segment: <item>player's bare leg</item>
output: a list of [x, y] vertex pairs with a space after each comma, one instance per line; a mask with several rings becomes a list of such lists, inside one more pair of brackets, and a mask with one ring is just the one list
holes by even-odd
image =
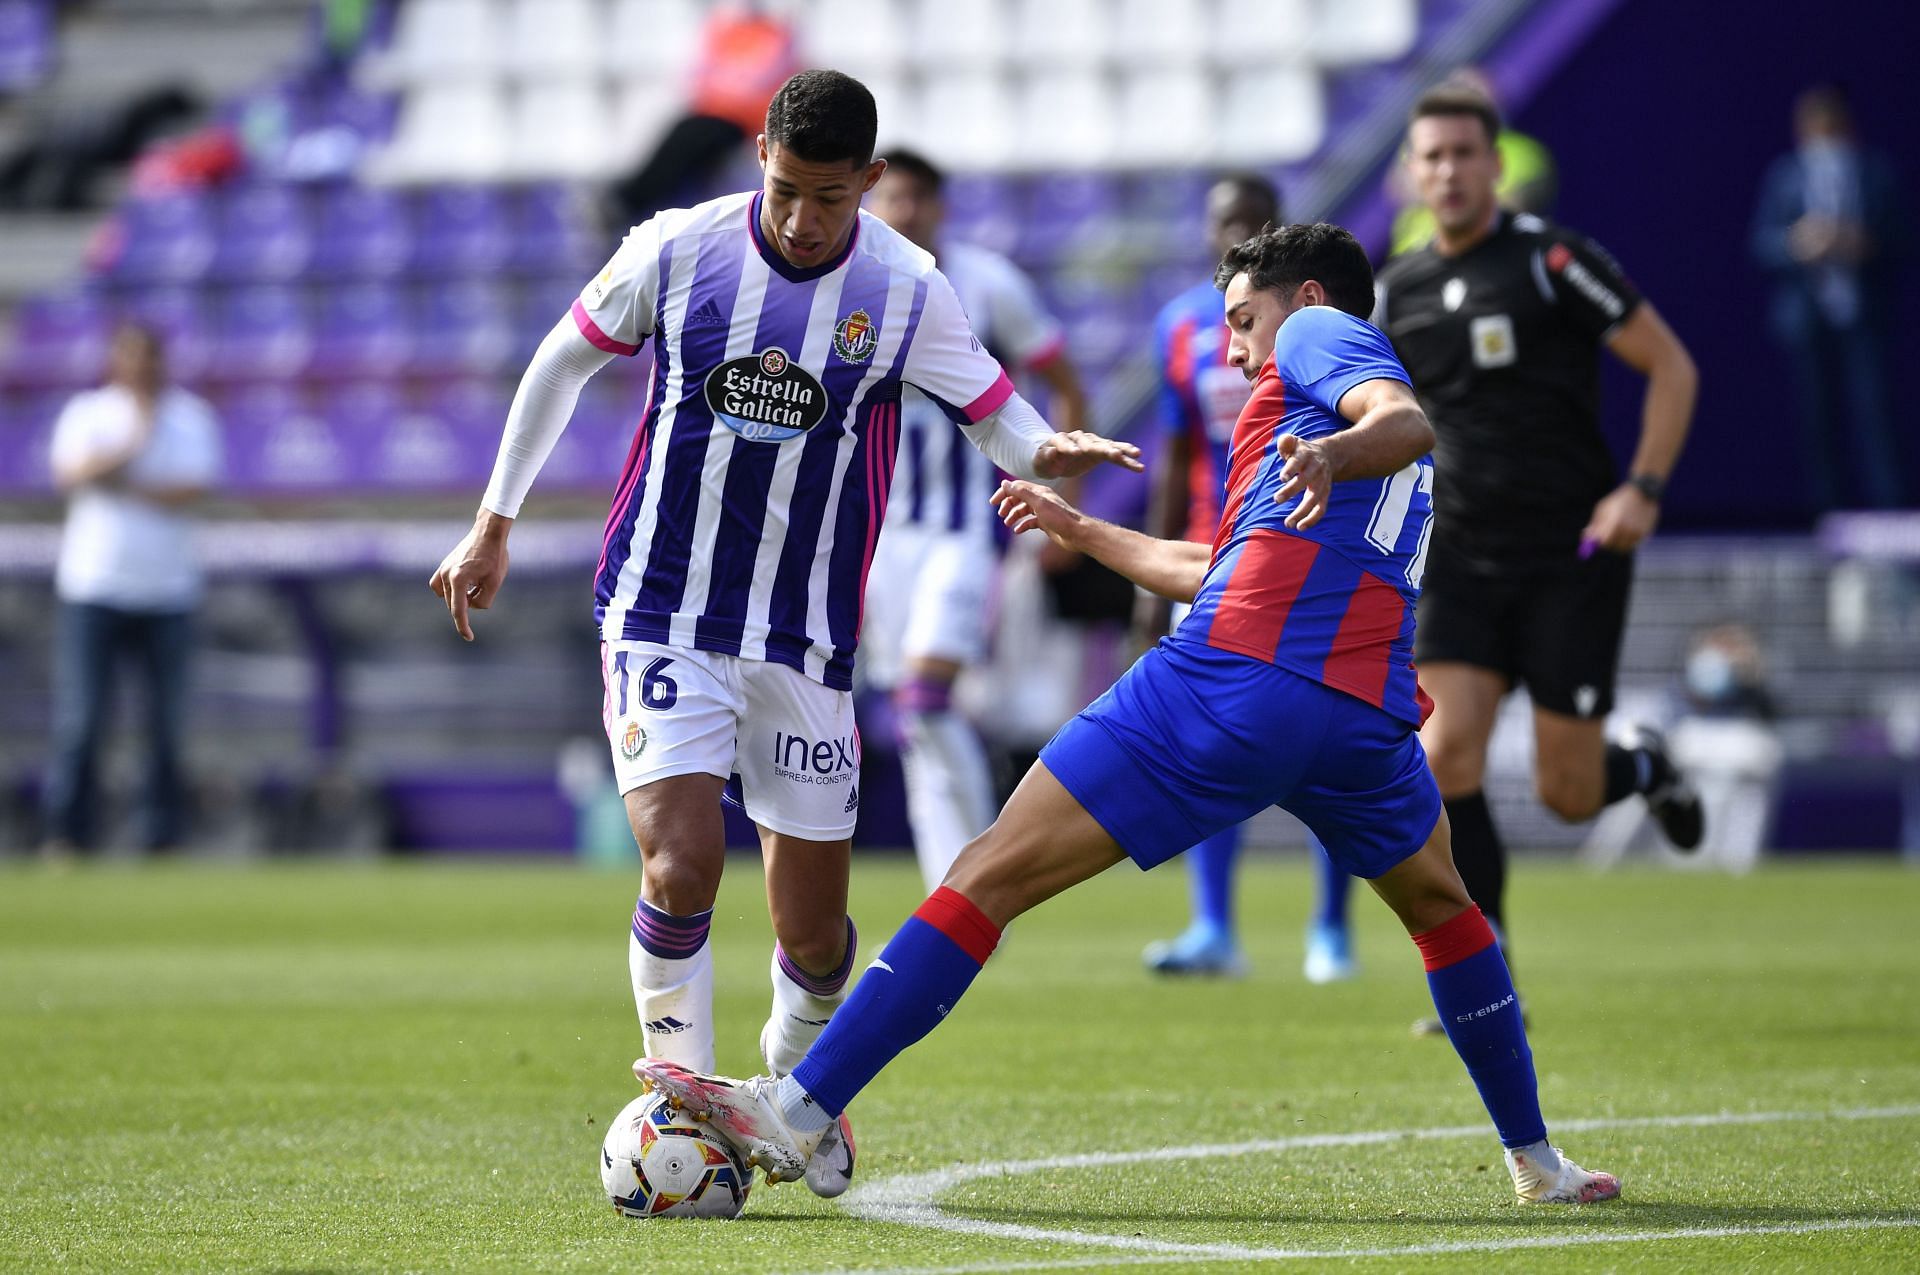
[[624, 794], [630, 825], [642, 855], [643, 882], [629, 942], [630, 975], [647, 1052], [704, 1072], [714, 1065], [713, 966], [707, 931], [724, 864], [725, 838], [720, 802], [724, 779], [709, 774], [686, 774], [654, 780]]
[[1527, 1203], [1583, 1203], [1615, 1198], [1620, 1185], [1612, 1175], [1582, 1170], [1547, 1141], [1524, 1023], [1497, 941], [1452, 864], [1448, 820], [1444, 811], [1422, 849], [1372, 882], [1375, 891], [1396, 913], [1422, 952], [1432, 992], [1447, 1034], [1468, 1069], [1500, 1133], [1517, 1197]]
[[[815, 841], [760, 828], [769, 913], [777, 940], [771, 960], [772, 1008], [760, 1036], [760, 1051], [772, 1076], [784, 1076], [801, 1060], [846, 996], [858, 935], [846, 910], [851, 840]], [[817, 1195], [835, 1196], [847, 1190], [854, 1172], [854, 1142], [850, 1124], [844, 1112], [806, 1171], [810, 1185]]]
[[666, 1059], [644, 1058], [634, 1064], [643, 1085], [660, 1088], [709, 1119], [751, 1160], [781, 1179], [798, 1176], [808, 1168], [839, 1111], [895, 1056], [941, 1023], [988, 958], [1004, 926], [1027, 909], [1119, 863], [1125, 855], [1104, 830], [1044, 766], [1036, 762], [995, 823], [964, 850], [948, 876], [869, 967], [841, 1013], [789, 1078], [757, 1077], [741, 1082], [700, 1074]]

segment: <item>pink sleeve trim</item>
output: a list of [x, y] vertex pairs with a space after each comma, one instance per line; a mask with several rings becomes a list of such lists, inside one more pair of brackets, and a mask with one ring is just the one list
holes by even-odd
[[580, 299], [575, 299], [571, 308], [571, 315], [582, 335], [598, 349], [615, 355], [632, 356], [638, 353], [639, 345], [621, 342], [605, 334], [588, 314]]
[[1053, 337], [1024, 359], [1024, 364], [1028, 369], [1035, 370], [1043, 369], [1063, 356], [1066, 350], [1067, 342], [1065, 331], [1055, 333]]
[[982, 394], [964, 408], [964, 413], [970, 423], [976, 423], [1000, 409], [1014, 393], [1014, 386], [1003, 369], [995, 382]]

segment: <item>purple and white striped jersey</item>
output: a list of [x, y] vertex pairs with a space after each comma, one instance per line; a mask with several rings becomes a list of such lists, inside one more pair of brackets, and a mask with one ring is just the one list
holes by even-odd
[[[998, 521], [988, 500], [998, 481], [996, 467], [954, 427], [939, 406], [909, 385], [903, 398], [900, 461], [888, 524], [979, 536], [983, 545], [995, 541]], [[941, 243], [937, 264], [952, 286], [976, 336], [1005, 367], [1040, 368], [1063, 354], [1066, 340], [1060, 324], [1045, 308], [1032, 282], [1014, 264], [995, 252], [966, 243]]]
[[655, 341], [655, 366], [646, 407], [614, 498], [596, 582], [596, 614], [605, 640], [646, 640], [785, 664], [830, 687], [850, 690], [867, 573], [885, 510], [900, 430], [902, 385], [917, 387], [955, 423], [982, 421], [1014, 393], [1001, 367], [974, 336], [954, 291], [928, 254], [862, 210], [844, 254], [816, 268], [795, 268], [762, 240], [756, 191], [660, 214], [635, 229], [571, 308], [579, 331], [599, 349], [631, 356], [650, 335]]

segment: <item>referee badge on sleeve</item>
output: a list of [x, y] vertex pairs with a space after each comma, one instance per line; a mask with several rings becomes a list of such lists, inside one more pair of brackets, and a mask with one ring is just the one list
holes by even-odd
[[1474, 365], [1480, 368], [1494, 368], [1512, 365], [1516, 361], [1517, 353], [1512, 321], [1509, 315], [1476, 316], [1470, 323], [1470, 338]]

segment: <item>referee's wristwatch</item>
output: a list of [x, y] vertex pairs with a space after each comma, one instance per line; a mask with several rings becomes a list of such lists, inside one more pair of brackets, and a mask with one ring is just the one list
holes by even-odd
[[1635, 488], [1652, 503], [1658, 504], [1662, 502], [1666, 489], [1666, 480], [1652, 473], [1640, 473], [1632, 476], [1627, 480], [1629, 485]]

